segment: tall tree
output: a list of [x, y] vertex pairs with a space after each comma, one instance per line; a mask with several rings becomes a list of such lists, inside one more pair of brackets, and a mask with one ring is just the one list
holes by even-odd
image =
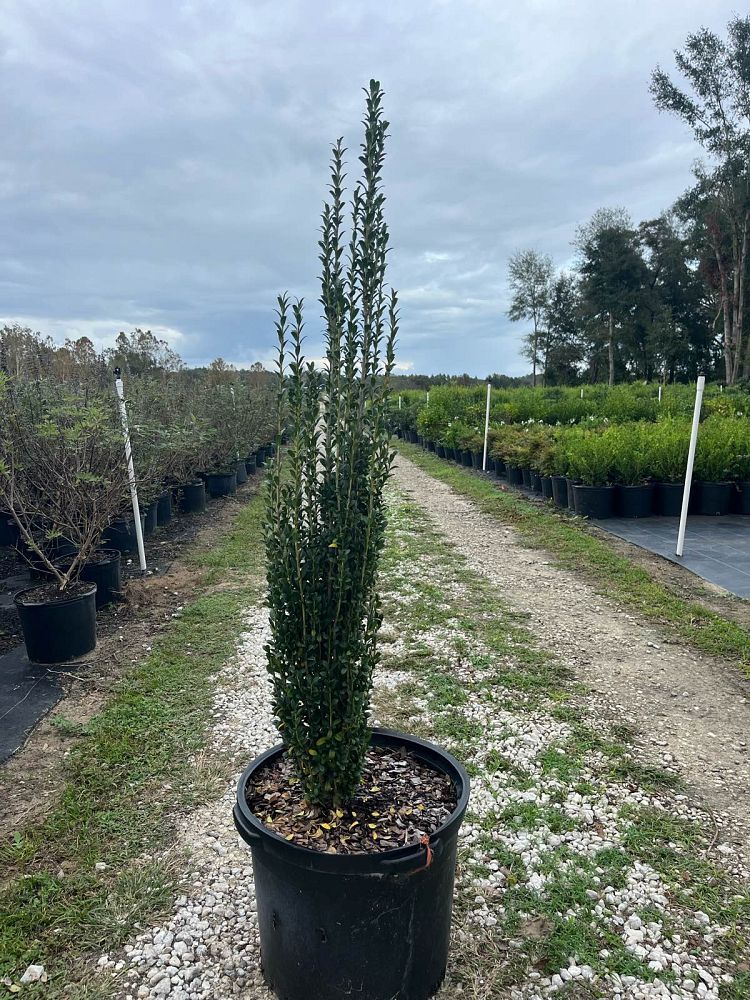
[[574, 384], [579, 375], [579, 367], [583, 359], [583, 347], [581, 333], [580, 298], [578, 280], [573, 274], [563, 271], [552, 280], [546, 306], [544, 320], [546, 331], [544, 354], [544, 376], [546, 385]]
[[533, 323], [533, 329], [526, 337], [524, 352], [532, 361], [532, 385], [537, 386], [537, 370], [540, 360], [540, 337], [543, 331], [543, 319], [545, 314], [553, 272], [553, 264], [550, 256], [529, 249], [518, 251], [511, 256], [508, 267], [508, 277], [511, 293], [511, 303], [507, 316], [513, 321], [525, 320]]
[[726, 381], [731, 384], [742, 374], [750, 373], [750, 344], [746, 344], [744, 335], [750, 228], [750, 17], [735, 17], [728, 25], [727, 41], [705, 28], [688, 36], [683, 49], [675, 52], [675, 63], [687, 83], [683, 90], [659, 67], [653, 72], [650, 90], [658, 108], [676, 115], [691, 129], [696, 140], [709, 155], [710, 162], [696, 167], [697, 186], [689, 195], [695, 216], [715, 264], [723, 327], [724, 364]]
[[620, 208], [603, 208], [594, 213], [590, 222], [578, 228], [574, 245], [578, 251], [580, 272], [582, 276], [584, 296], [598, 326], [605, 325], [606, 333], [608, 380], [610, 385], [614, 384], [618, 349], [617, 336], [622, 341], [631, 324], [646, 278], [646, 268], [639, 249], [637, 235], [625, 210]]

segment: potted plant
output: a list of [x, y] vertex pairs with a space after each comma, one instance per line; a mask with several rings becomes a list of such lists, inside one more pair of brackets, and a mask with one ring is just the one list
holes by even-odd
[[653, 425], [639, 422], [622, 424], [608, 428], [603, 435], [608, 441], [611, 453], [611, 475], [616, 484], [615, 504], [617, 513], [620, 517], [632, 518], [648, 517], [652, 513], [654, 490], [652, 479], [651, 429]]
[[98, 552], [101, 533], [119, 509], [127, 486], [122, 439], [112, 401], [70, 387], [38, 382], [18, 385], [0, 374], [0, 501], [11, 514], [28, 557], [44, 572], [46, 582], [16, 594], [15, 603], [22, 626], [29, 659], [38, 663], [61, 662], [86, 654], [97, 644], [95, 619], [97, 583], [86, 577], [86, 570], [110, 589], [119, 586], [119, 552]]
[[708, 417], [701, 425], [699, 431], [693, 472], [696, 494], [695, 511], [701, 515], [725, 515], [729, 513], [732, 498], [733, 486], [731, 477], [734, 458], [733, 433], [734, 419], [724, 417]]
[[689, 421], [668, 417], [649, 427], [649, 460], [651, 475], [655, 481], [654, 492], [654, 510], [659, 515], [676, 517], [680, 515], [684, 490], [684, 480], [687, 462], [691, 428]]
[[596, 431], [591, 431], [573, 437], [569, 443], [568, 452], [569, 474], [574, 483], [573, 490], [576, 514], [597, 519], [604, 519], [612, 517], [614, 513], [614, 487], [611, 483], [611, 470], [612, 458], [610, 444], [605, 435]]
[[291, 434], [286, 454], [270, 468], [266, 533], [271, 638], [266, 648], [282, 744], [255, 759], [240, 778], [234, 815], [237, 828], [252, 849], [263, 973], [268, 984], [284, 1000], [360, 998], [364, 1000], [424, 1000], [438, 989], [445, 972], [458, 830], [468, 801], [468, 779], [462, 767], [441, 749], [398, 732], [369, 729], [368, 710], [381, 616], [376, 579], [386, 525], [383, 492], [391, 465], [387, 403], [397, 324], [397, 295], [384, 289], [388, 240], [380, 178], [387, 124], [382, 118], [380, 86], [370, 82], [361, 159], [365, 178], [354, 188], [348, 259], [343, 228], [343, 148], [340, 141], [333, 148], [331, 201], [323, 210], [321, 249], [326, 364], [321, 381], [302, 355], [302, 304], [278, 299], [280, 434], [284, 412], [284, 376], [288, 358], [287, 397]]

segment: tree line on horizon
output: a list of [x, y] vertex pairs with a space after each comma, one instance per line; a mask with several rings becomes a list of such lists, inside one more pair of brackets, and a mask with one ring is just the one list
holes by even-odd
[[557, 271], [550, 256], [535, 249], [520, 249], [509, 259], [510, 320], [530, 323], [522, 351], [532, 364], [531, 383], [546, 385], [574, 384], [582, 380], [617, 382], [631, 379], [687, 381], [702, 373], [730, 384], [750, 376], [750, 339], [747, 335], [750, 198], [750, 17], [735, 17], [728, 25], [726, 41], [704, 27], [690, 36], [674, 57], [683, 81], [679, 86], [658, 66], [651, 76], [650, 91], [658, 110], [673, 114], [688, 126], [707, 158], [694, 166], [694, 184], [657, 218], [634, 224], [625, 208], [602, 208], [575, 231], [575, 263], [572, 269]]

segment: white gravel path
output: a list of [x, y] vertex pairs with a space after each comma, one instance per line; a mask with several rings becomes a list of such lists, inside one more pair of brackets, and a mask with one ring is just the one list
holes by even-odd
[[[577, 995], [623, 1000], [719, 1000], [719, 984], [732, 978], [716, 947], [727, 931], [702, 913], [673, 907], [669, 888], [649, 865], [635, 863], [622, 886], [603, 883], [604, 869], [592, 869], [592, 858], [603, 848], [619, 849], [628, 828], [620, 814], [623, 806], [650, 806], [687, 819], [706, 818], [682, 795], [667, 802], [625, 785], [602, 786], [594, 752], [579, 779], [590, 782], [592, 791], [581, 795], [541, 767], [542, 754], [565, 743], [570, 727], [544, 710], [509, 709], [507, 691], [497, 688], [488, 697], [481, 670], [470, 668], [471, 652], [486, 654], [475, 636], [450, 626], [418, 633], [418, 642], [448, 663], [456, 663], [455, 642], [460, 639], [470, 651], [455, 668], [467, 696], [460, 709], [466, 719], [481, 726], [482, 740], [467, 755], [475, 767], [470, 818], [462, 830], [454, 956], [440, 998], [546, 1000], [561, 991], [570, 980], [587, 981], [595, 992]], [[151, 997], [272, 1000], [259, 975], [258, 937], [250, 856], [240, 845], [231, 818], [236, 782], [234, 778], [222, 796], [185, 819], [177, 847], [189, 852], [183, 889], [168, 920], [142, 931], [122, 952], [100, 957], [101, 974], [111, 976], [113, 999], [133, 1000]], [[549, 861], [559, 856], [553, 870], [589, 879], [585, 899], [560, 916], [567, 920], [585, 920], [612, 933], [633, 958], [645, 963], [657, 979], [596, 970], [572, 953], [556, 971], [528, 969], [525, 979], [501, 994], [491, 989], [492, 966], [468, 989], [457, 968], [465, 955], [487, 950], [497, 935], [511, 952], [525, 944], [522, 931], [510, 940], [504, 928], [510, 884], [522, 885], [542, 905], [551, 889]], [[270, 696], [263, 649], [267, 636], [267, 612], [251, 608], [240, 651], [224, 666], [217, 679], [210, 752], [244, 762], [278, 741], [269, 708]], [[441, 711], [428, 690], [414, 694], [415, 675], [406, 669], [388, 670], [388, 660], [403, 657], [415, 635], [393, 622], [384, 641], [384, 663], [374, 682], [386, 701], [405, 691], [415, 720], [429, 726]], [[404, 606], [418, 598], [422, 586], [442, 587], [445, 608], [449, 610], [454, 580], [436, 558], [400, 565], [394, 595]], [[440, 485], [400, 462], [398, 480], [421, 505], [442, 512], [457, 499], [442, 492]], [[492, 823], [493, 815], [531, 806], [542, 809], [553, 803], [567, 822], [557, 833], [542, 822], [529, 827]], [[405, 544], [415, 525], [399, 522], [399, 496], [394, 497], [394, 545]], [[459, 506], [448, 526], [453, 541], [457, 535], [456, 518], [472, 526], [476, 512]], [[493, 846], [519, 860], [511, 882], [506, 864], [493, 859]], [[507, 760], [517, 780], [487, 765], [493, 753]], [[491, 566], [467, 543], [466, 555], [486, 577]], [[739, 862], [728, 847], [727, 864], [738, 870]], [[536, 917], [532, 904], [523, 918], [531, 925]], [[503, 596], [515, 605], [518, 595], [508, 590]], [[608, 954], [599, 953], [606, 971]], [[670, 982], [657, 978], [664, 970]]]

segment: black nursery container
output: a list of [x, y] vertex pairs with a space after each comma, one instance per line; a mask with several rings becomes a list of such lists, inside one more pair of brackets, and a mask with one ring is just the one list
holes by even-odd
[[684, 490], [684, 484], [680, 483], [676, 483], [656, 482], [654, 489], [654, 509], [655, 513], [662, 516], [675, 517], [680, 517]]
[[184, 513], [197, 513], [206, 510], [206, 489], [203, 481], [198, 481], [189, 484], [185, 484], [182, 489], [181, 508]]
[[528, 490], [532, 489], [531, 476], [531, 470], [528, 468], [521, 468], [522, 484], [523, 488], [528, 489]]
[[265, 464], [266, 456], [266, 450], [263, 448], [258, 448], [255, 453], [256, 462], [256, 466], [259, 467], [263, 466]]
[[615, 486], [590, 486], [575, 484], [573, 488], [574, 492], [576, 513], [582, 516], [597, 519], [607, 519], [613, 517], [614, 513]]
[[732, 496], [733, 484], [729, 482], [702, 482], [693, 484], [698, 493], [697, 500], [696, 514], [709, 516], [724, 515], [729, 513]]
[[750, 482], [742, 482], [735, 485], [732, 496], [732, 509], [734, 513], [742, 515], [750, 515]]
[[238, 460], [236, 464], [236, 480], [238, 485], [241, 485], [247, 482], [248, 475], [246, 465], [244, 460]]
[[206, 486], [209, 496], [214, 497], [225, 496], [236, 493], [237, 484], [237, 480], [235, 472], [229, 473], [209, 473], [206, 478]]
[[116, 550], [100, 550], [97, 561], [87, 562], [82, 568], [80, 574], [80, 580], [96, 584], [96, 608], [98, 609], [108, 605], [121, 596], [122, 590], [121, 567], [121, 553]]
[[472, 452], [469, 450], [463, 450], [461, 453], [461, 460], [463, 465], [467, 467], [471, 467], [473, 463], [472, 460]]
[[146, 507], [144, 517], [144, 531], [146, 535], [150, 535], [157, 529], [157, 515], [158, 501], [155, 501]]
[[171, 489], [165, 491], [159, 496], [157, 504], [157, 522], [159, 526], [163, 526], [169, 523], [172, 519], [173, 514], [172, 499], [172, 494]]
[[[102, 535], [102, 541], [106, 547], [116, 549], [124, 554], [137, 551], [137, 538], [134, 519], [119, 518], [114, 520]], [[145, 515], [141, 513], [141, 521], [142, 529], [144, 531]]]
[[278, 746], [255, 759], [241, 776], [233, 818], [239, 832], [252, 851], [260, 937], [261, 967], [266, 982], [281, 1000], [425, 1000], [437, 992], [445, 976], [449, 943], [458, 833], [469, 799], [469, 779], [463, 767], [446, 752], [427, 742], [389, 730], [376, 729], [372, 738], [374, 744], [400, 748], [450, 776], [457, 791], [458, 805], [443, 826], [430, 837], [429, 848], [420, 844], [373, 854], [327, 854], [294, 845], [263, 826], [247, 806], [245, 790], [251, 774], [284, 751]]
[[552, 478], [548, 476], [541, 476], [540, 479], [542, 496], [546, 499], [553, 499], [552, 484]]
[[569, 506], [568, 498], [567, 479], [563, 476], [557, 475], [551, 477], [552, 495], [553, 500], [556, 506], [560, 508], [564, 508]]
[[541, 482], [541, 476], [536, 471], [530, 470], [530, 483], [532, 491], [537, 493], [541, 493], [542, 489]]
[[653, 508], [654, 489], [652, 483], [643, 485], [618, 485], [616, 493], [616, 511], [618, 516], [626, 518], [639, 518], [651, 516]]
[[506, 463], [506, 474], [509, 485], [516, 486], [521, 486], [523, 483], [523, 473], [520, 467], [514, 466]]
[[248, 476], [255, 474], [257, 470], [256, 455], [250, 455], [245, 460], [245, 464], [246, 472]]
[[61, 600], [35, 600], [35, 587], [22, 591], [15, 596], [14, 602], [20, 619], [29, 660], [38, 663], [61, 663], [81, 656], [93, 650], [96, 645], [96, 583], [87, 583], [77, 586], [77, 593]]
[[576, 505], [576, 499], [574, 490], [574, 486], [577, 485], [576, 481], [567, 477], [566, 478], [566, 484], [568, 507], [577, 512]]
[[19, 530], [15, 521], [11, 519], [7, 512], [0, 511], [0, 546], [7, 546], [11, 547], [17, 545], [19, 538]]
[[504, 477], [506, 474], [506, 466], [504, 462], [500, 459], [494, 459], [494, 470], [497, 477], [500, 478]]

